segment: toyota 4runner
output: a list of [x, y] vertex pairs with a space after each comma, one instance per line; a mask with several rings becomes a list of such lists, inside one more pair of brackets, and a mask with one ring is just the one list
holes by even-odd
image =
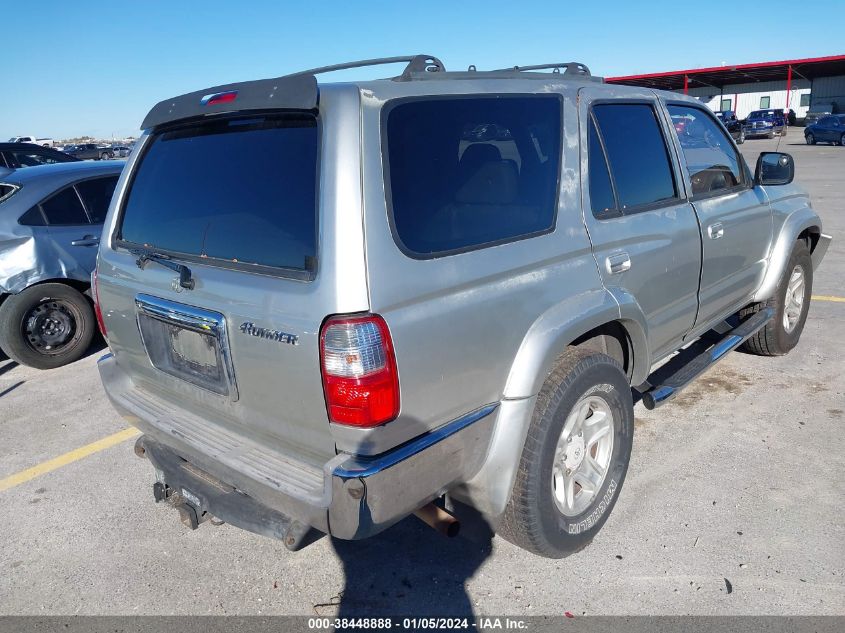
[[[813, 274], [830, 241], [805, 192], [792, 183], [794, 166], [788, 154], [763, 153], [752, 174], [727, 132], [707, 108], [679, 94], [605, 84], [578, 63], [448, 73], [437, 58], [418, 56], [359, 62], [193, 92], [157, 104], [143, 121], [144, 134], [119, 181], [104, 229], [94, 281], [97, 317], [111, 349], [98, 368], [115, 409], [144, 433], [135, 447], [155, 468], [154, 498], [173, 504], [192, 528], [212, 516], [299, 548], [314, 529], [346, 540], [371, 536], [416, 511], [433, 523], [450, 521], [448, 510], [474, 507], [504, 538], [542, 556], [562, 557], [591, 541], [620, 495], [630, 457], [634, 430], [633, 393], [649, 408], [661, 405], [725, 354], [740, 346], [759, 355], [784, 355], [796, 345], [808, 314]], [[317, 73], [399, 61], [409, 64], [400, 76], [386, 80], [317, 84]]]

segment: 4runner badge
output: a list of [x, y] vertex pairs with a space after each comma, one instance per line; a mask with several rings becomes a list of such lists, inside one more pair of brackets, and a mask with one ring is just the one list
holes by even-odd
[[254, 323], [250, 322], [244, 322], [239, 327], [240, 331], [246, 334], [260, 338], [287, 344], [294, 345], [298, 345], [298, 336], [280, 331], [260, 327], [256, 327]]

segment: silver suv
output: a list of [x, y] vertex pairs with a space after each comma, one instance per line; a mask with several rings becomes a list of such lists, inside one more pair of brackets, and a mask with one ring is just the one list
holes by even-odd
[[793, 162], [787, 154], [764, 153], [753, 175], [724, 128], [701, 103], [678, 94], [605, 84], [579, 63], [448, 73], [437, 58], [418, 56], [357, 63], [409, 62], [405, 72], [393, 79], [317, 85], [316, 74], [356, 65], [347, 64], [271, 79], [220, 86], [166, 100], [153, 108], [143, 123], [144, 134], [120, 180], [104, 227], [95, 282], [97, 312], [111, 351], [98, 363], [103, 382], [115, 409], [144, 432], [135, 449], [155, 466], [154, 498], [173, 504], [191, 528], [212, 516], [300, 548], [313, 528], [346, 540], [371, 536], [414, 512], [452, 534], [455, 514], [470, 507], [510, 541], [542, 556], [561, 557], [586, 545], [603, 525], [621, 490], [632, 451], [634, 395], [651, 408], [665, 402], [718, 359], [740, 345], [760, 355], [783, 355], [796, 345], [809, 310], [813, 273], [830, 243], [805, 192], [792, 184]]

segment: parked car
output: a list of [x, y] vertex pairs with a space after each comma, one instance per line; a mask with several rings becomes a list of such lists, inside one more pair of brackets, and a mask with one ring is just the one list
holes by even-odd
[[54, 149], [26, 143], [0, 143], [0, 167], [15, 169], [36, 165], [78, 161], [79, 159]]
[[787, 131], [786, 120], [782, 109], [768, 109], [766, 110], [757, 110], [750, 113], [746, 119], [745, 128], [745, 134], [746, 138], [765, 136], [772, 139], [776, 134], [781, 135], [786, 135]]
[[120, 158], [124, 158], [128, 157], [131, 152], [131, 148], [124, 146], [113, 146], [112, 148], [115, 157]]
[[735, 112], [731, 111], [721, 111], [716, 113], [717, 118], [721, 121], [737, 144], [742, 144], [745, 140], [745, 127], [736, 116]]
[[65, 153], [76, 157], [80, 159], [84, 159], [105, 160], [114, 158], [114, 151], [109, 147], [104, 147], [91, 143], [77, 145], [71, 149], [65, 149]]
[[97, 163], [74, 161], [17, 169], [0, 176], [0, 348], [11, 358], [19, 363], [42, 369], [58, 367], [79, 358], [89, 346], [96, 328], [90, 293], [90, 275], [94, 267], [98, 242], [107, 208], [123, 162]]
[[806, 143], [812, 145], [818, 142], [827, 142], [832, 144], [845, 146], [845, 115], [839, 114], [823, 117], [806, 128], [804, 133]]
[[[155, 105], [142, 123], [144, 134], [109, 208], [95, 274], [97, 313], [111, 350], [97, 363], [106, 392], [116, 409], [143, 432], [135, 450], [155, 467], [154, 498], [172, 504], [192, 529], [213, 516], [299, 548], [312, 528], [345, 540], [369, 537], [412, 513], [455, 527], [447, 509], [473, 505], [506, 539], [542, 556], [560, 557], [581, 549], [597, 534], [618, 498], [630, 460], [634, 430], [632, 386], [650, 409], [663, 403], [739, 344], [760, 355], [787, 354], [798, 342], [809, 309], [813, 275], [830, 242], [804, 190], [793, 184], [794, 164], [788, 153], [762, 153], [752, 174], [730, 136], [706, 106], [686, 95], [601, 83], [581, 64], [554, 65], [558, 72], [446, 72], [440, 60], [418, 56], [397, 79], [318, 85], [314, 71], [193, 92]], [[685, 121], [681, 135], [671, 122]]]
[[786, 114], [787, 122], [788, 126], [795, 126], [797, 123], [797, 115], [795, 111], [791, 108], [789, 108]]
[[52, 138], [37, 138], [34, 136], [16, 136], [9, 139], [8, 143], [29, 143], [34, 144], [45, 147], [52, 147], [54, 142]]
[[805, 117], [804, 122], [805, 126], [811, 125], [823, 117], [833, 114], [839, 113], [839, 109], [836, 102], [820, 102], [820, 103], [812, 103]]

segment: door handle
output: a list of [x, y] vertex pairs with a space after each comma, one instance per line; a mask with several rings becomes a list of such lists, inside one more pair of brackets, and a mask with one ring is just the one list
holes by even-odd
[[99, 245], [100, 238], [92, 235], [87, 235], [82, 238], [72, 241], [70, 245], [77, 246], [95, 246]]
[[609, 274], [616, 274], [624, 272], [631, 268], [631, 260], [628, 254], [624, 252], [612, 254], [606, 258], [606, 268]]
[[708, 226], [707, 230], [709, 238], [714, 240], [721, 238], [724, 234], [724, 229], [722, 223], [715, 223]]

